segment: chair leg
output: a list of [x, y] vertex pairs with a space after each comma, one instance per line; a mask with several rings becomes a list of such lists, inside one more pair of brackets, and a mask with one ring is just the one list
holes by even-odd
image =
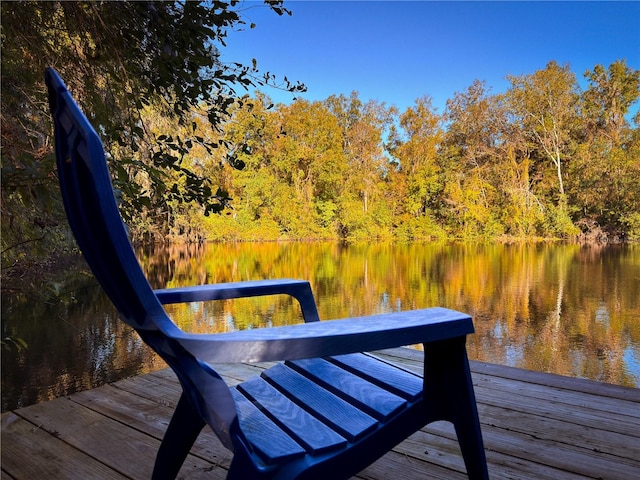
[[180, 398], [178, 404], [166, 431], [156, 457], [152, 478], [152, 480], [171, 480], [175, 479], [190, 450], [201, 431], [205, 425], [205, 421], [201, 418], [199, 414], [193, 410], [184, 392]]
[[489, 480], [485, 453], [479, 424], [474, 426], [474, 421], [470, 418], [466, 420], [462, 418], [458, 418], [453, 422], [464, 460], [469, 479]]
[[454, 426], [469, 478], [475, 480], [489, 480], [484, 447], [471, 375], [465, 346], [466, 336], [452, 339], [428, 344], [424, 344], [425, 357], [424, 368], [425, 394], [425, 403], [428, 409], [435, 413], [434, 420], [440, 419], [452, 422]]

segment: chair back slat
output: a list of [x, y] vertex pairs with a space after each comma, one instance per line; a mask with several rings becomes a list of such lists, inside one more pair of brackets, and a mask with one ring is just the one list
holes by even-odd
[[138, 262], [128, 237], [127, 231], [119, 213], [106, 163], [102, 142], [89, 122], [73, 100], [62, 80], [54, 70], [47, 68], [46, 79], [49, 90], [50, 107], [53, 114], [55, 129], [56, 160], [63, 201], [69, 223], [80, 248], [93, 272], [125, 321], [136, 329], [155, 330], [154, 318], [158, 319], [165, 316], [164, 311], [147, 280]]

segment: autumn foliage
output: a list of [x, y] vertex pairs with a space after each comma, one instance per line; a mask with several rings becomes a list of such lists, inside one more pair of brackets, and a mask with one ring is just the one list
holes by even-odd
[[[629, 108], [639, 98], [639, 72], [630, 70], [621, 60], [605, 68], [599, 65], [585, 74], [590, 85], [582, 92], [570, 67], [551, 62], [542, 69], [520, 77], [509, 77], [511, 85], [505, 93], [492, 94], [484, 82], [476, 81], [465, 91], [456, 93], [440, 114], [426, 95], [402, 113], [377, 101], [362, 102], [357, 94], [332, 96], [321, 102], [298, 101], [268, 109], [269, 99], [260, 94], [235, 111], [224, 132], [230, 142], [247, 145], [241, 157], [246, 166], [238, 172], [209, 158], [202, 168], [235, 199], [226, 214], [205, 219], [192, 214], [182, 223], [200, 238], [214, 240], [291, 239], [321, 238], [414, 240], [436, 238], [479, 239], [512, 238], [552, 238], [602, 240], [640, 238], [640, 131], [626, 120]], [[184, 235], [188, 230], [172, 230], [173, 234]]]

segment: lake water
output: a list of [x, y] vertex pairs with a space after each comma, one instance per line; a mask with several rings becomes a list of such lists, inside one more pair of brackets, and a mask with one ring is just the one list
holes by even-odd
[[[280, 277], [309, 279], [323, 320], [444, 305], [473, 315], [476, 333], [468, 338], [468, 351], [471, 359], [602, 381], [620, 385], [640, 387], [640, 245], [512, 244], [421, 244], [245, 243], [159, 247], [138, 251], [138, 256], [154, 288]], [[79, 269], [70, 269], [59, 282], [49, 287], [57, 291], [56, 301], [43, 302], [43, 296], [5, 295], [2, 300], [2, 335], [20, 335], [28, 344], [27, 350], [2, 350], [2, 410], [28, 405], [165, 366], [140, 340], [132, 330], [117, 320], [117, 314], [90, 274]], [[167, 308], [181, 328], [196, 332], [216, 332], [300, 322], [300, 308], [286, 296], [278, 296], [172, 306]]]

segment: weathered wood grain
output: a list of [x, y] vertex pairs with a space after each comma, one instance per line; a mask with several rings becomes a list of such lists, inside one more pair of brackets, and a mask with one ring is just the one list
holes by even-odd
[[[472, 371], [491, 478], [528, 480], [626, 479], [640, 478], [640, 390], [471, 361]], [[173, 373], [168, 369], [133, 378], [2, 415], [2, 479], [86, 479], [148, 479], [159, 443], [180, 394], [180, 387]], [[354, 478], [376, 480], [394, 478], [410, 480], [434, 479], [453, 480], [467, 478], [452, 426], [445, 422], [437, 422], [416, 433]], [[205, 427], [179, 474], [184, 479], [223, 479], [232, 456]], [[262, 372], [274, 364], [215, 365], [227, 383], [237, 384]], [[410, 349], [393, 349], [379, 353], [385, 360], [417, 373], [422, 372], [422, 352]]]
[[9, 412], [2, 415], [2, 464], [3, 478], [34, 480], [93, 478], [105, 478], [122, 479], [127, 478], [106, 466], [82, 451], [60, 440], [58, 436], [49, 432], [13, 413]]

